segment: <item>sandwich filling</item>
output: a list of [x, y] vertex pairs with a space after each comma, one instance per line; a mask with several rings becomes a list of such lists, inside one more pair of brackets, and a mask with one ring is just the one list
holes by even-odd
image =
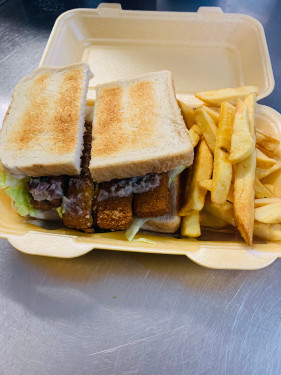
[[61, 217], [65, 226], [89, 233], [101, 230], [127, 230], [132, 224], [134, 218], [148, 219], [166, 215], [169, 211], [171, 206], [171, 196], [169, 188], [169, 178], [168, 173], [149, 173], [143, 176], [138, 176], [130, 178], [116, 179], [110, 181], [99, 183], [94, 182], [89, 171], [89, 165], [91, 153], [92, 124], [86, 121], [84, 135], [84, 146], [81, 158], [81, 172], [79, 176], [46, 176], [26, 178], [25, 188], [30, 204], [34, 209], [35, 214], [42, 211], [57, 210]]

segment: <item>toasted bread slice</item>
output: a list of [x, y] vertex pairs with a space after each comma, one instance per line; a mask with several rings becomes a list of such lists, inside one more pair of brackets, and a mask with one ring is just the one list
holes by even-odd
[[181, 218], [178, 216], [180, 203], [180, 187], [179, 176], [171, 185], [170, 190], [172, 199], [171, 204], [171, 208], [168, 214], [154, 219], [150, 219], [149, 221], [145, 222], [141, 229], [150, 231], [166, 233], [174, 233], [180, 228]]
[[88, 64], [75, 64], [59, 68], [45, 67], [37, 69], [34, 73], [22, 79], [16, 86], [12, 96], [12, 100], [4, 120], [0, 135], [0, 158], [5, 168], [15, 175], [45, 176], [50, 175], [74, 175], [80, 173], [80, 158], [82, 147], [86, 99], [89, 80], [92, 76]]
[[90, 171], [94, 180], [98, 182], [137, 176], [153, 172], [159, 173], [168, 171], [182, 164], [189, 166], [193, 160], [193, 147], [176, 99], [171, 71], [161, 71], [144, 75], [134, 79], [117, 81], [96, 86], [97, 91], [94, 114], [92, 152], [90, 164]]

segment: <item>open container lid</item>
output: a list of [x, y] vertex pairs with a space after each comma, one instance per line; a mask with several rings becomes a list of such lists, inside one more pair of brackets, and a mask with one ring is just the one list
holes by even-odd
[[97, 9], [77, 9], [66, 12], [57, 19], [41, 60], [40, 66], [60, 66], [83, 61], [88, 62], [95, 76], [90, 83], [88, 95], [90, 99], [95, 97], [94, 89], [95, 85], [109, 81], [132, 77], [154, 71], [166, 69], [172, 71], [178, 98], [185, 101], [195, 92], [221, 88], [248, 85], [256, 85], [259, 90], [258, 100], [268, 96], [274, 88], [274, 80], [263, 26], [254, 18], [241, 14], [226, 14], [218, 7], [200, 7], [196, 13], [137, 11], [122, 10], [121, 4], [109, 4], [101, 3]]
[[[122, 10], [120, 4], [100, 4], [97, 9], [75, 9], [62, 14], [56, 21], [39, 66], [61, 66], [83, 61], [89, 63], [96, 77], [89, 83], [88, 104], [95, 98], [95, 84], [118, 79], [127, 78], [149, 72], [165, 69], [170, 70], [174, 77], [177, 97], [190, 104], [197, 104], [193, 94], [197, 91], [245, 85], [256, 85], [259, 89], [258, 100], [268, 96], [274, 88], [274, 80], [266, 41], [262, 25], [252, 17], [240, 14], [224, 14], [220, 8], [201, 7], [197, 13], [184, 13], [133, 11]], [[210, 234], [208, 238], [197, 240], [186, 238], [180, 239], [170, 236], [146, 234], [156, 245], [145, 243], [131, 243], [127, 241], [123, 232], [103, 233], [88, 235], [64, 228], [51, 231], [38, 228], [27, 222], [10, 207], [10, 198], [0, 190], [0, 236], [7, 238], [18, 250], [31, 254], [69, 258], [82, 255], [95, 248], [116, 250], [185, 255], [197, 263], [207, 267], [230, 269], [258, 269], [268, 265], [281, 255], [281, 243], [255, 243], [251, 249], [235, 234], [218, 239], [216, 233]], [[281, 115], [268, 107], [257, 105], [257, 120], [261, 125], [266, 121], [272, 132], [281, 138]]]

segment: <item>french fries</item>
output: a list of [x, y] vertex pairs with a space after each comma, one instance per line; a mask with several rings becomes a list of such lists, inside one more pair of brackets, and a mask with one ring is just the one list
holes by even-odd
[[274, 185], [270, 184], [264, 184], [265, 188], [272, 193], [274, 197], [276, 195], [277, 197], [275, 190], [276, 190]]
[[[210, 155], [214, 154], [213, 169], [210, 173], [212, 164], [203, 157], [202, 151], [195, 157], [197, 161], [189, 174], [189, 186], [186, 190], [186, 201], [180, 212], [184, 217], [182, 224], [182, 235], [186, 236], [195, 237], [201, 234], [200, 226], [219, 229], [230, 225], [237, 228], [248, 245], [252, 246], [253, 234], [268, 241], [281, 241], [281, 186], [281, 173], [280, 140], [271, 134], [255, 129], [255, 110], [257, 89], [254, 85], [233, 89], [224, 89], [198, 93], [194, 95], [204, 103], [193, 112], [196, 124], [191, 133], [195, 145], [200, 137], [197, 152], [199, 152], [200, 145], [204, 144]], [[201, 134], [197, 134], [200, 127]]]
[[255, 208], [260, 207], [273, 203], [281, 202], [281, 199], [279, 198], [274, 197], [272, 198], [267, 198], [255, 199], [254, 204], [255, 204]]
[[259, 237], [268, 241], [280, 241], [281, 239], [281, 225], [279, 224], [267, 224], [256, 222], [255, 221], [254, 228], [254, 234]]
[[273, 193], [256, 178], [255, 179], [254, 183], [255, 197], [258, 198], [272, 198], [274, 197]]
[[249, 124], [249, 128], [250, 134], [254, 137], [254, 141], [256, 137], [255, 120], [255, 113], [256, 97], [256, 93], [253, 93], [246, 97], [245, 102], [247, 106], [248, 112]]
[[213, 120], [216, 123], [214, 124], [218, 124], [220, 116], [220, 109], [214, 107], [202, 106], [202, 107], [208, 114]]
[[205, 198], [207, 191], [206, 189], [202, 189], [199, 185], [199, 181], [208, 179], [211, 177], [213, 166], [213, 157], [204, 139], [202, 139], [199, 144], [197, 150], [194, 162], [188, 173], [187, 183], [185, 193], [185, 202], [179, 213], [180, 216], [185, 216], [189, 215], [193, 211], [201, 211], [204, 206]]
[[264, 154], [261, 150], [257, 148], [256, 151], [256, 167], [261, 169], [265, 169], [270, 168], [277, 164], [277, 162], [275, 159], [271, 158]]
[[[232, 158], [232, 161], [237, 161], [234, 184], [233, 207], [235, 223], [241, 235], [248, 244], [252, 246], [254, 225], [254, 204], [255, 192], [254, 188], [256, 163], [255, 144], [255, 131], [254, 118], [256, 97], [255, 93], [249, 96], [245, 99], [244, 104], [239, 100], [237, 104], [238, 118], [241, 122], [247, 119], [247, 122], [244, 121], [245, 130], [245, 134], [240, 133], [241, 143], [244, 147], [240, 147], [240, 158], [238, 153], [236, 153], [237, 158]], [[239, 143], [235, 130], [233, 135], [235, 138], [237, 148]], [[247, 116], [243, 120], [243, 114]], [[235, 155], [235, 149], [233, 154]]]
[[202, 108], [198, 108], [195, 112], [195, 117], [196, 125], [197, 123], [200, 127], [205, 140], [207, 143], [212, 153], [214, 153], [216, 141], [217, 131], [217, 127], [214, 121], [208, 113]]
[[246, 242], [250, 245], [252, 245], [253, 236], [254, 216], [254, 196], [255, 198], [254, 189], [255, 173], [256, 157], [254, 151], [247, 159], [237, 164], [236, 167], [234, 187], [233, 205], [233, 209], [234, 213], [235, 223], [240, 233]]
[[[203, 180], [198, 183], [200, 187], [204, 188], [209, 191], [213, 190], [212, 189], [212, 181], [211, 179], [209, 180]], [[231, 202], [233, 202], [233, 195], [234, 187], [231, 183], [227, 197], [227, 200]]]
[[181, 225], [181, 234], [182, 236], [195, 237], [199, 237], [201, 234], [200, 222], [199, 215], [199, 211], [191, 211], [187, 216], [183, 217], [183, 219]]
[[219, 106], [223, 103], [221, 102], [227, 101], [234, 105], [236, 104], [238, 99], [243, 99], [250, 95], [254, 93], [257, 94], [259, 89], [255, 86], [242, 86], [244, 87], [232, 88], [222, 89], [202, 92], [195, 94], [195, 97], [208, 104], [209, 105]]
[[233, 212], [233, 207], [232, 203], [228, 202], [224, 202], [223, 204], [218, 204], [213, 202], [209, 199], [206, 199], [204, 209], [211, 214], [223, 220], [229, 224], [233, 226], [235, 226], [235, 224]]
[[213, 215], [205, 209], [203, 209], [200, 213], [200, 225], [203, 227], [215, 228], [220, 229], [229, 226], [229, 223], [224, 220], [223, 219]]
[[269, 168], [265, 168], [261, 169], [262, 168], [256, 168], [256, 177], [260, 180], [264, 179], [266, 177], [275, 172], [281, 168], [281, 163], [276, 163], [276, 164]]
[[179, 100], [178, 99], [178, 103], [181, 110], [181, 112], [187, 127], [189, 128], [187, 129], [191, 129], [195, 121], [194, 118], [194, 110], [185, 103]]
[[265, 154], [270, 157], [274, 157], [276, 154], [279, 147], [280, 142], [278, 139], [271, 135], [267, 134], [262, 131], [257, 129], [256, 132], [256, 147], [262, 151]]
[[190, 128], [189, 133], [193, 147], [194, 149], [196, 146], [199, 142], [202, 135], [202, 132], [200, 128], [197, 124], [195, 124]]
[[279, 202], [274, 202], [276, 203], [272, 203], [256, 208], [255, 211], [255, 219], [256, 221], [268, 224], [272, 224], [279, 223], [281, 222], [281, 203]]
[[221, 106], [221, 114], [219, 123], [218, 127], [218, 131], [215, 148], [214, 159], [213, 184], [212, 182], [211, 200], [215, 203], [223, 203], [226, 201], [230, 186], [232, 177], [232, 163], [230, 162], [228, 157], [231, 145], [231, 138], [234, 118], [235, 112], [235, 107], [227, 102], [223, 102]]
[[247, 104], [245, 101], [237, 100], [237, 108], [234, 121], [233, 127], [233, 131], [231, 139], [231, 146], [229, 158], [230, 161], [235, 164], [240, 162], [244, 160], [254, 151], [255, 147], [255, 143], [253, 138], [250, 133], [249, 124], [249, 116]]
[[202, 180], [198, 182], [199, 186], [209, 191], [211, 191], [212, 187], [212, 180], [210, 179], [205, 179], [207, 180]]

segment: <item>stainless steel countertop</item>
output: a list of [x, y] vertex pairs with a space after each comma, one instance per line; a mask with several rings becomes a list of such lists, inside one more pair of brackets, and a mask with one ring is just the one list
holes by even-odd
[[[0, 375], [34, 374], [131, 375], [140, 374], [207, 375], [232, 374], [281, 375], [281, 260], [277, 260], [269, 267], [256, 271], [221, 271], [202, 268], [181, 256], [167, 256], [107, 251], [95, 251], [78, 259], [66, 260], [30, 256], [19, 253], [5, 240], [0, 240]], [[9, 103], [12, 89], [19, 79], [37, 67], [55, 18], [51, 11], [56, 5], [58, 14], [64, 10], [63, 4], [74, 6], [98, 6], [96, 1], [27, 1], [9, 0], [0, 6], [0, 121], [2, 119]], [[281, 111], [281, 3], [276, 0], [250, 1], [160, 1], [123, 1], [123, 8], [194, 11], [201, 5], [220, 5], [224, 11], [246, 13], [259, 19], [264, 24], [276, 82], [275, 92], [261, 102]]]

